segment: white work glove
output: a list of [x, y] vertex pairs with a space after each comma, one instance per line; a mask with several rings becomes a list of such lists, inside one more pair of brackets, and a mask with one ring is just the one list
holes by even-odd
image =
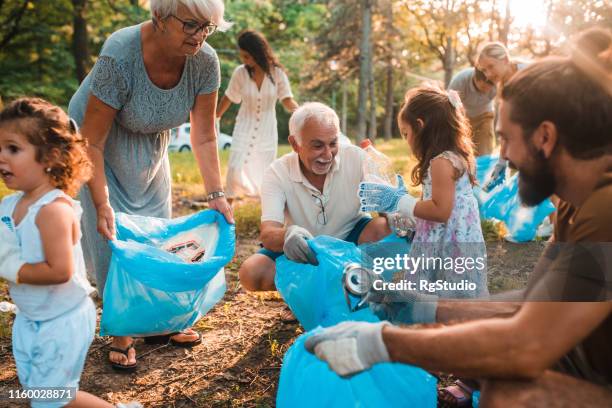
[[361, 322], [343, 322], [335, 326], [324, 329], [320, 332], [308, 338], [305, 343], [305, 347], [309, 352], [313, 353], [320, 359], [327, 362], [330, 368], [340, 376], [347, 377], [368, 369], [376, 363], [389, 362], [390, 358], [382, 337], [382, 328], [390, 323], [382, 321], [377, 323]]
[[394, 213], [388, 213], [387, 218], [388, 224], [391, 230], [399, 237], [404, 237], [408, 235], [408, 230], [414, 230], [416, 226], [415, 218], [405, 217], [399, 212]]
[[26, 262], [22, 259], [20, 246], [18, 240], [17, 234], [8, 228], [8, 227], [4, 222], [0, 222], [0, 277], [14, 283], [18, 283], [18, 273], [21, 268]]
[[411, 195], [406, 193], [398, 202], [397, 207], [397, 212], [401, 214], [402, 217], [408, 219], [405, 221], [416, 225], [416, 220], [414, 214], [414, 209], [416, 205], [419, 200]]
[[134, 401], [126, 403], [117, 403], [116, 406], [118, 408], [142, 408], [144, 407], [141, 403]]
[[287, 228], [284, 238], [283, 252], [289, 260], [300, 263], [306, 263], [314, 265], [318, 265], [318, 262], [314, 253], [307, 243], [307, 239], [312, 239], [313, 235], [307, 230], [297, 225], [293, 225]]

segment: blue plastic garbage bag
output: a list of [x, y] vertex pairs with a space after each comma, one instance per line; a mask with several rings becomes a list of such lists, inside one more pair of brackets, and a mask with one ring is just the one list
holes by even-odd
[[480, 391], [474, 391], [472, 395], [472, 408], [478, 408], [479, 406], [480, 395]]
[[[289, 261], [284, 255], [277, 259], [275, 281], [277, 289], [302, 325], [307, 331], [319, 326], [331, 326], [346, 320], [375, 321], [379, 320], [368, 308], [355, 312], [351, 312], [346, 302], [342, 282], [342, 275], [344, 267], [347, 263], [354, 262], [366, 265], [368, 258], [362, 256], [362, 252], [366, 252], [371, 257], [373, 253], [384, 254], [380, 256], [393, 256], [391, 252], [383, 252], [387, 246], [395, 251], [409, 252], [409, 246], [405, 240], [389, 238], [374, 244], [368, 244], [358, 247], [351, 243], [328, 236], [318, 236], [308, 242], [315, 253], [319, 262], [318, 266], [297, 263]], [[403, 247], [397, 244], [403, 242]]]
[[406, 407], [433, 408], [437, 406], [437, 379], [418, 367], [395, 363], [376, 364], [371, 369], [346, 379], [340, 377], [328, 368], [327, 364], [304, 349], [304, 341], [320, 329], [316, 329], [299, 337], [286, 353], [283, 361], [276, 403], [279, 408], [316, 407], [352, 408], [357, 407]]
[[[480, 205], [480, 214], [483, 219], [496, 219], [504, 222], [509, 232], [508, 239], [517, 242], [525, 242], [533, 240], [536, 236], [538, 227], [547, 216], [556, 210], [549, 198], [534, 207], [527, 207], [521, 203], [518, 192], [518, 172], [514, 175], [488, 193], [484, 192], [479, 186], [475, 187], [474, 191]], [[497, 156], [482, 156], [477, 158], [477, 177], [480, 184], [484, 183], [497, 161]]]
[[[100, 327], [101, 335], [126, 336], [139, 336], [171, 333], [190, 327], [216, 304], [224, 295], [226, 288], [224, 268], [233, 258], [235, 247], [235, 226], [227, 223], [223, 215], [215, 210], [206, 210], [194, 214], [174, 219], [164, 219], [116, 213], [117, 240], [110, 242], [112, 256], [104, 292], [103, 312]], [[201, 226], [216, 223], [218, 229], [218, 239], [211, 256], [201, 262], [187, 263], [177, 256], [159, 248], [161, 243], [174, 236]]]
[[277, 288], [304, 328], [311, 331], [298, 338], [285, 355], [281, 371], [277, 402], [277, 407], [393, 407], [397, 406], [436, 407], [436, 378], [419, 368], [395, 363], [378, 364], [371, 369], [350, 378], [342, 378], [330, 370], [325, 363], [319, 360], [304, 348], [305, 339], [319, 330], [319, 326], [328, 327], [347, 320], [376, 322], [380, 320], [367, 308], [351, 312], [346, 302], [342, 282], [342, 275], [345, 264], [352, 262], [366, 264], [373, 255], [390, 256], [394, 253], [409, 252], [407, 241], [390, 237], [378, 243], [357, 247], [353, 244], [327, 236], [318, 236], [308, 242], [319, 260], [319, 266], [294, 263], [283, 257], [277, 258], [275, 283]]

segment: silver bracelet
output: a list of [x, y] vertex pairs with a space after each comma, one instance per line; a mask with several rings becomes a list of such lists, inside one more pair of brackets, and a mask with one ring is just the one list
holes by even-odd
[[221, 197], [225, 197], [225, 193], [222, 191], [215, 191], [210, 193], [206, 196], [206, 200], [208, 201], [212, 201], [213, 200]]

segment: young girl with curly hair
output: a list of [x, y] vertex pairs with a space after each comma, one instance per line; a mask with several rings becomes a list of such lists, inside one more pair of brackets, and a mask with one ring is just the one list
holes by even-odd
[[59, 407], [67, 404], [72, 407], [112, 407], [113, 405], [85, 392], [77, 391], [87, 352], [94, 337], [96, 322], [96, 309], [89, 295], [93, 290], [87, 279], [81, 246], [79, 225], [81, 212], [80, 204], [71, 198], [91, 174], [91, 164], [86, 152], [86, 144], [73, 121], [58, 107], [38, 98], [23, 98], [10, 103], [0, 114], [0, 175], [7, 188], [18, 191], [0, 201], [0, 275], [9, 281], [10, 296], [19, 309], [13, 325], [13, 351], [19, 379], [24, 390], [35, 390], [40, 399], [31, 399], [32, 407]]

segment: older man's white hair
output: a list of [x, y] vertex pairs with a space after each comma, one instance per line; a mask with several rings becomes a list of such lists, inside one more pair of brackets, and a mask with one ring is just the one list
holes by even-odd
[[310, 121], [316, 121], [316, 123], [323, 125], [332, 125], [340, 134], [340, 127], [338, 115], [336, 113], [332, 108], [322, 103], [316, 102], [307, 102], [294, 111], [289, 121], [289, 129], [290, 135], [294, 136], [297, 142], [301, 144], [302, 138], [301, 132], [306, 123]]
[[224, 14], [225, 8], [223, 0], [150, 0], [151, 15], [154, 17], [156, 15], [163, 19], [171, 15], [176, 14], [178, 6], [182, 5], [188, 9], [198, 20], [208, 20], [215, 24], [220, 31], [225, 31], [233, 25], [224, 19]]

